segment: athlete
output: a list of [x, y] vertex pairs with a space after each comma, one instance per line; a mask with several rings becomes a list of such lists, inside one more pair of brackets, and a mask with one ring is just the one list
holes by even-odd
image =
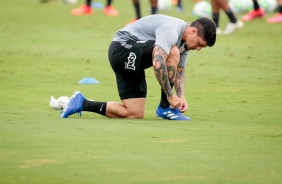
[[[90, 15], [95, 11], [91, 8], [92, 0], [85, 0], [85, 4], [75, 9], [73, 9], [71, 13], [76, 16], [85, 15]], [[106, 0], [106, 5], [104, 9], [104, 14], [108, 16], [118, 16], [119, 12], [110, 4], [112, 4], [112, 0]]]
[[263, 17], [265, 13], [263, 9], [264, 8], [261, 8], [258, 1], [256, 0], [252, 0], [253, 4], [253, 10], [251, 11], [247, 14], [242, 17], [242, 20], [245, 21], [250, 21], [256, 18], [261, 18]]
[[[201, 18], [189, 23], [177, 18], [159, 14], [157, 15], [150, 15], [142, 18], [116, 32], [108, 50], [108, 55], [111, 66], [116, 76], [116, 81], [119, 95], [122, 103], [114, 102], [99, 102], [86, 99], [81, 92], [75, 92], [68, 104], [61, 114], [61, 118], [66, 118], [72, 114], [77, 113], [81, 115], [81, 111], [90, 111], [112, 118], [143, 118], [144, 116], [147, 90], [145, 74], [145, 69], [153, 66], [155, 76], [161, 88], [161, 100], [156, 112], [157, 117], [172, 120], [191, 120], [182, 114], [188, 109], [188, 104], [184, 95], [185, 73], [185, 67], [189, 50], [200, 50], [208, 46], [211, 47], [216, 43], [216, 27], [213, 21], [207, 18]], [[177, 94], [173, 94], [173, 85]]]
[[[252, 10], [241, 18], [243, 19], [241, 20], [246, 21], [252, 21], [254, 19], [259, 18], [263, 18], [265, 14], [264, 10], [260, 6], [258, 1], [257, 0], [253, 0], [253, 10]], [[282, 21], [282, 0], [277, 0], [278, 8], [277, 12], [278, 11], [276, 15], [267, 19], [266, 22], [269, 23], [281, 23]]]
[[[141, 11], [141, 9], [140, 0], [132, 0], [133, 6], [134, 6], [135, 14], [135, 18], [134, 18], [127, 24], [130, 24], [141, 18], [142, 18]], [[151, 14], [154, 15], [152, 14], [157, 14], [157, 10], [158, 10], [157, 8], [158, 4], [158, 0], [150, 0], [151, 10]]]
[[282, 0], [277, 0], [278, 8], [277, 13], [276, 15], [272, 17], [267, 19], [267, 23], [282, 23]]
[[[238, 19], [237, 19], [236, 15], [232, 12], [231, 8], [230, 8], [227, 0], [211, 0], [212, 12], [213, 21], [214, 21], [217, 27], [217, 34], [224, 34], [226, 35], [231, 34], [237, 30], [243, 27], [243, 22]], [[228, 18], [229, 20], [229, 22], [224, 30], [221, 30], [219, 24], [220, 10], [223, 10]]]

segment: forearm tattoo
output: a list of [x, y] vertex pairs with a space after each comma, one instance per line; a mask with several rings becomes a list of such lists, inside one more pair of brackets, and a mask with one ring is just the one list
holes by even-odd
[[162, 88], [168, 98], [169, 97], [173, 95], [172, 91], [168, 77], [168, 73], [166, 65], [166, 60], [168, 56], [165, 51], [161, 48], [157, 46], [155, 46], [153, 50], [153, 62], [154, 72], [157, 79]]
[[168, 76], [170, 83], [174, 83], [174, 81], [176, 73], [176, 68], [173, 66], [167, 66]]
[[178, 70], [176, 74], [175, 84], [175, 88], [177, 96], [180, 97], [180, 96], [184, 95], [184, 91], [185, 79], [185, 70], [183, 69], [179, 70]]

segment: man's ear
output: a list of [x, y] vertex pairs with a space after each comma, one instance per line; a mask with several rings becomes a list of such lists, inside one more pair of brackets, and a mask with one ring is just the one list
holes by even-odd
[[198, 30], [198, 29], [194, 27], [191, 29], [191, 34], [194, 35], [196, 34], [197, 36]]

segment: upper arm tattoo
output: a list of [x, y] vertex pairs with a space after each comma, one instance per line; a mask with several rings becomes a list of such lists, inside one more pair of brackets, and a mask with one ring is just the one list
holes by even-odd
[[170, 85], [168, 73], [166, 65], [166, 61], [168, 56], [164, 50], [158, 46], [156, 45], [153, 50], [153, 62], [154, 72], [157, 79], [163, 90], [167, 96], [168, 97], [173, 95], [172, 90]]
[[176, 75], [175, 84], [175, 88], [177, 96], [179, 97], [183, 95], [184, 95], [184, 91], [185, 79], [185, 69], [178, 69]]

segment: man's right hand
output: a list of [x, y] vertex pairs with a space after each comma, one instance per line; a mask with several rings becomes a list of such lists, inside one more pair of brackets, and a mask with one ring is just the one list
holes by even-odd
[[167, 97], [168, 101], [173, 109], [180, 108], [181, 102], [180, 97], [179, 99], [176, 95], [172, 95], [172, 96]]

